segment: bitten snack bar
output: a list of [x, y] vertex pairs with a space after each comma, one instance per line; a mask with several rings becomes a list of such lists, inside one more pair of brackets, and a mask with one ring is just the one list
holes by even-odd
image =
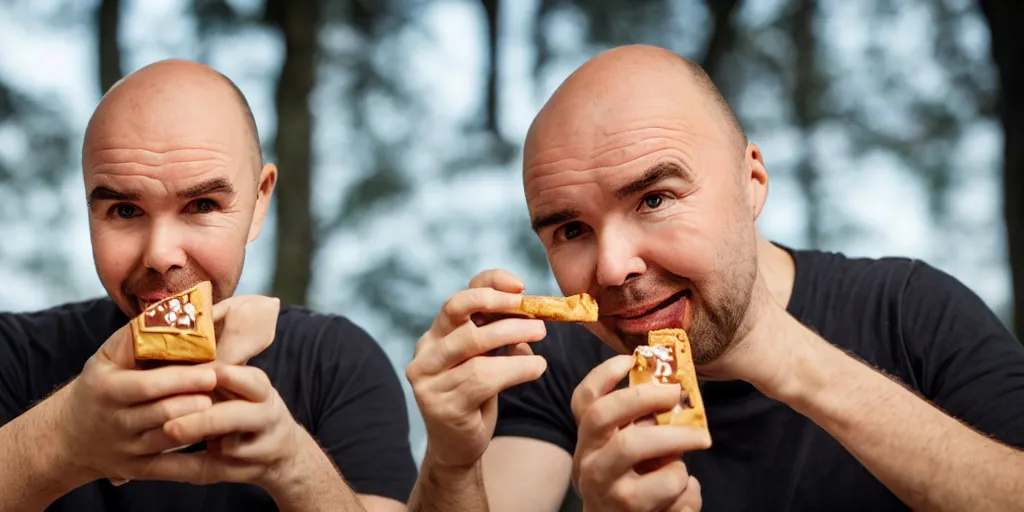
[[575, 295], [566, 297], [533, 296], [524, 295], [519, 308], [521, 314], [530, 318], [560, 322], [596, 322], [598, 318], [598, 304], [587, 292]]
[[216, 345], [212, 312], [212, 287], [210, 281], [205, 281], [190, 289], [152, 304], [132, 320], [131, 324], [134, 340], [134, 351], [136, 360], [145, 360], [200, 363], [214, 361], [216, 354]]
[[670, 410], [655, 415], [656, 424], [661, 425], [692, 426], [708, 430], [706, 416], [694, 367], [688, 338], [682, 329], [665, 329], [648, 332], [648, 345], [638, 346], [634, 351], [634, 364], [629, 374], [629, 386], [654, 382], [661, 385], [678, 385], [680, 389], [680, 402]]

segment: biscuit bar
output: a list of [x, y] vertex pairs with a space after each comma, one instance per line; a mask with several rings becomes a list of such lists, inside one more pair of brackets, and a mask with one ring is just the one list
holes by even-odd
[[598, 318], [598, 304], [587, 292], [566, 297], [557, 297], [524, 295], [519, 308], [520, 314], [529, 318], [560, 322], [596, 322]]
[[691, 426], [708, 430], [707, 422], [703, 403], [692, 359], [690, 344], [685, 332], [681, 329], [665, 329], [648, 332], [648, 345], [637, 346], [634, 352], [634, 364], [629, 374], [629, 386], [653, 382], [659, 385], [667, 385], [680, 386], [680, 402], [670, 410], [655, 414], [655, 421], [659, 425]]
[[136, 361], [156, 361], [198, 363], [213, 361], [216, 356], [216, 344], [212, 314], [212, 287], [210, 281], [204, 281], [192, 288], [152, 304], [132, 320], [131, 325], [134, 341], [133, 345]]

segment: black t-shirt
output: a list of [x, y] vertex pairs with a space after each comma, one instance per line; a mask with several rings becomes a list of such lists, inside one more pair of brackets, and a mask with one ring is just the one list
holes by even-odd
[[[377, 495], [407, 502], [417, 474], [409, 443], [409, 426], [403, 391], [394, 370], [382, 349], [365, 331], [343, 317], [319, 314], [301, 308], [281, 307], [274, 343], [247, 364], [263, 369], [297, 421], [311, 433], [331, 457], [350, 487], [357, 493]], [[111, 334], [130, 320], [108, 298], [66, 305], [31, 314], [0, 314], [0, 426], [7, 423], [80, 373], [86, 361]], [[201, 486], [171, 482], [133, 481], [115, 488], [105, 478], [77, 488], [54, 503], [48, 510], [74, 512], [95, 511], [245, 511], [278, 510], [268, 494], [255, 485], [229, 483]]]
[[[975, 294], [952, 277], [920, 261], [905, 259], [851, 259], [838, 254], [813, 251], [791, 251], [797, 268], [788, 312], [827, 340], [896, 377], [954, 417], [1009, 445], [1024, 448], [1024, 348]], [[713, 442], [711, 449], [683, 455], [689, 471], [701, 484], [705, 511], [858, 510], [907, 510], [906, 506], [824, 430], [780, 402], [769, 399], [746, 382], [702, 382], [701, 387]], [[532, 348], [548, 360], [548, 370], [539, 380], [512, 388], [500, 395], [496, 436], [519, 436], [548, 441], [572, 453], [577, 441], [576, 425], [569, 405], [574, 389], [594, 366], [616, 354], [581, 326], [548, 323], [548, 337]]]

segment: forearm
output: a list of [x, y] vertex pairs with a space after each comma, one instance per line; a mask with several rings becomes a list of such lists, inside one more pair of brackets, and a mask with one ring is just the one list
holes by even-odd
[[5, 503], [5, 510], [24, 511], [35, 511], [42, 510], [73, 489], [94, 479], [79, 461], [75, 461], [65, 450], [63, 444], [54, 439], [59, 422], [58, 401], [63, 398], [68, 388], [64, 388], [0, 428], [0, 503]]
[[1024, 453], [989, 439], [947, 415], [908, 389], [831, 345], [798, 323], [791, 331], [795, 335], [785, 343], [795, 342], [800, 348], [794, 373], [794, 386], [778, 398], [809, 418], [828, 432], [899, 498], [915, 510], [1022, 510], [1020, 496], [1024, 494]]
[[349, 511], [366, 511], [353, 490], [348, 486], [330, 458], [310, 435], [305, 434], [304, 441], [298, 451], [299, 457], [293, 467], [284, 474], [275, 477], [272, 482], [264, 485], [265, 490], [269, 493], [282, 512]]
[[428, 454], [425, 458], [410, 500], [409, 510], [415, 512], [487, 512], [489, 509], [480, 460], [471, 467], [462, 469], [438, 468], [432, 464]]

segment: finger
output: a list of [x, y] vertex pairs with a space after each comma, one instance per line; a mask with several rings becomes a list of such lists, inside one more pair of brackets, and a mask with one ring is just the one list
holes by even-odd
[[615, 480], [609, 487], [605, 498], [607, 502], [618, 510], [664, 510], [684, 493], [689, 477], [682, 463], [667, 466], [655, 472], [642, 476], [631, 474]]
[[146, 370], [127, 370], [111, 372], [99, 387], [100, 398], [124, 405], [132, 405], [156, 400], [173, 395], [210, 393], [216, 386], [216, 374], [209, 365], [184, 366], [175, 365]]
[[603, 362], [588, 373], [576, 388], [571, 399], [571, 409], [578, 424], [585, 411], [589, 409], [592, 403], [599, 398], [607, 394], [620, 382], [626, 377], [633, 364], [633, 356], [625, 355], [618, 355]]
[[214, 405], [205, 411], [177, 418], [165, 423], [163, 427], [164, 432], [179, 445], [189, 445], [210, 438], [219, 437], [235, 433], [254, 433], [263, 431], [272, 421], [270, 410], [266, 405], [240, 400], [229, 400]]
[[231, 398], [239, 398], [253, 402], [265, 402], [270, 396], [273, 388], [268, 376], [262, 369], [249, 366], [225, 365], [218, 365], [214, 367], [216, 373], [218, 390], [225, 396]]
[[464, 362], [475, 356], [481, 355], [503, 346], [543, 340], [546, 335], [546, 328], [543, 321], [527, 319], [507, 319], [478, 328], [472, 324], [464, 324], [449, 335], [423, 350], [418, 358], [422, 363], [420, 370], [427, 374], [435, 374]]
[[701, 487], [698, 480], [694, 477], [690, 476], [685, 489], [681, 495], [671, 505], [664, 509], [669, 512], [699, 512], [702, 507], [702, 502]]
[[209, 395], [177, 395], [150, 403], [135, 406], [117, 411], [114, 415], [124, 430], [132, 434], [159, 427], [169, 420], [179, 417], [203, 411], [210, 408], [213, 404]]
[[469, 282], [469, 288], [492, 288], [501, 291], [512, 293], [522, 293], [525, 289], [525, 285], [522, 280], [507, 271], [499, 269], [489, 269], [478, 274]]
[[221, 439], [219, 448], [219, 452], [225, 456], [252, 462], [257, 461], [266, 460], [273, 456], [275, 452], [275, 442], [265, 436], [255, 436], [251, 434], [232, 434]]
[[151, 456], [137, 461], [131, 465], [130, 472], [133, 480], [172, 481], [200, 485], [206, 485], [223, 482], [253, 482], [264, 472], [265, 468], [227, 457], [219, 457], [208, 454], [188, 454], [171, 453]]
[[579, 437], [599, 436], [603, 433], [629, 424], [641, 417], [654, 413], [668, 411], [680, 402], [680, 387], [649, 383], [615, 390], [595, 400], [579, 420]]
[[96, 352], [96, 359], [108, 364], [112, 364], [118, 368], [125, 369], [130, 369], [135, 368], [136, 364], [134, 349], [134, 339], [131, 328], [129, 323], [121, 327], [106, 340]]
[[280, 308], [280, 299], [256, 295], [242, 295], [228, 298], [214, 305], [213, 312], [217, 341], [217, 361], [229, 364], [244, 364], [270, 346], [274, 340]]
[[454, 293], [444, 304], [435, 322], [435, 326], [442, 336], [471, 321], [471, 315], [475, 313], [504, 313], [513, 314], [518, 312], [522, 299], [522, 294], [499, 291], [491, 288], [471, 288]]
[[[672, 457], [678, 460], [686, 452], [706, 449], [709, 445], [706, 433], [700, 429], [680, 426], [656, 426], [652, 427], [632, 426], [616, 432], [602, 448], [592, 453], [588, 462], [592, 471], [610, 475], [618, 475], [626, 473], [643, 461]], [[655, 473], [661, 469], [650, 472]]]
[[438, 391], [451, 393], [457, 399], [456, 410], [462, 412], [476, 410], [487, 400], [497, 395], [502, 391], [513, 386], [539, 378], [547, 368], [547, 361], [542, 356], [506, 356], [504, 357], [480, 357], [474, 358], [442, 375], [438, 384]]
[[145, 431], [138, 435], [129, 446], [128, 450], [132, 455], [146, 456], [158, 454], [171, 450], [179, 449], [187, 445], [178, 441], [164, 431], [163, 424], [154, 428]]

